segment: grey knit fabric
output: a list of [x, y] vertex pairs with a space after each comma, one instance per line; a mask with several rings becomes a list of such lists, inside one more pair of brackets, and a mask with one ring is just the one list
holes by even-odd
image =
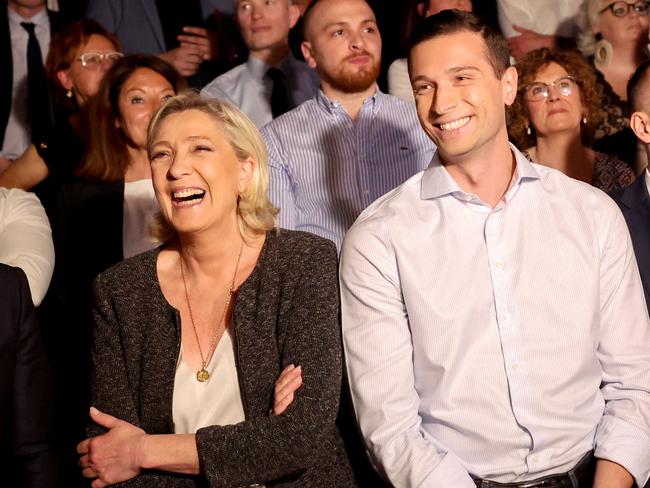
[[[197, 442], [202, 474], [199, 478], [147, 472], [119, 486], [176, 487], [193, 486], [238, 487], [257, 483], [281, 487], [341, 487], [356, 486], [335, 422], [339, 398], [342, 367], [336, 249], [331, 242], [306, 233], [283, 230], [269, 233], [254, 271], [240, 288], [234, 310], [237, 363], [246, 421], [235, 425], [206, 427], [197, 432]], [[139, 426], [150, 434], [172, 433], [172, 399], [174, 376], [180, 345], [180, 316], [164, 298], [157, 279], [156, 266], [158, 250], [153, 250], [120, 263], [99, 276], [95, 283], [95, 323], [93, 353], [92, 404], [101, 410]], [[282, 369], [290, 363], [303, 366], [303, 384], [293, 403], [281, 417], [270, 416], [274, 383]], [[88, 430], [93, 435], [101, 432], [96, 426]]]

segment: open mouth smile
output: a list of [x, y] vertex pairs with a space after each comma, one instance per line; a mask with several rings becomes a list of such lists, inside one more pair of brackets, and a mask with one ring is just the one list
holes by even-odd
[[188, 188], [181, 190], [172, 192], [172, 201], [175, 206], [189, 206], [194, 205], [200, 203], [203, 199], [205, 195], [206, 191], [198, 188]]
[[471, 118], [470, 116], [466, 116], [455, 120], [450, 122], [445, 123], [433, 124], [438, 128], [443, 131], [447, 131], [456, 130], [461, 128], [468, 124]]

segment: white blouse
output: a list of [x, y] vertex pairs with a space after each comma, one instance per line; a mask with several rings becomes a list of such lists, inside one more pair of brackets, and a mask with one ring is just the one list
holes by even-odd
[[210, 361], [206, 368], [209, 373], [210, 377], [206, 382], [199, 382], [196, 378], [197, 371], [189, 366], [183, 359], [182, 352], [182, 346], [178, 359], [174, 385], [172, 409], [174, 428], [174, 434], [194, 433], [201, 428], [212, 425], [227, 425], [234, 424], [244, 421], [245, 417], [242, 403], [236, 366], [234, 337], [231, 324], [226, 330], [220, 340]]
[[155, 195], [151, 179], [143, 179], [131, 182], [125, 182], [124, 187], [123, 230], [123, 254], [125, 259], [151, 249], [158, 244], [149, 236], [149, 226], [153, 217], [159, 208]]

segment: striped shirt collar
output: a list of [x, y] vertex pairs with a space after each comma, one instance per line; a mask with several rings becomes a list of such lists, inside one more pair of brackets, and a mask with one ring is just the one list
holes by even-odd
[[[445, 168], [440, 159], [438, 151], [436, 151], [433, 157], [431, 164], [425, 171], [422, 177], [421, 190], [421, 199], [433, 199], [450, 194], [457, 195], [468, 195], [458, 184], [448, 172]], [[524, 179], [539, 179], [539, 174], [532, 164], [514, 145], [510, 144], [511, 149], [516, 159], [516, 169], [510, 187], [505, 197], [507, 201], [507, 195], [513, 187], [518, 186]]]
[[[316, 98], [318, 105], [328, 113], [333, 114], [340, 110], [342, 106], [339, 101], [330, 99], [323, 93], [322, 89], [319, 89]], [[365, 99], [362, 106], [362, 111], [367, 104], [372, 104], [372, 110], [373, 114], [378, 111], [383, 99], [387, 96], [377, 86], [375, 94]]]

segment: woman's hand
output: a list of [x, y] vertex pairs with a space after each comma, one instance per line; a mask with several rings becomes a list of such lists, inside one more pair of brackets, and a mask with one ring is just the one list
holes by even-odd
[[92, 483], [92, 488], [102, 488], [108, 485], [128, 480], [136, 476], [140, 473], [143, 444], [146, 434], [142, 429], [91, 407], [90, 414], [93, 421], [109, 430], [105, 434], [87, 439], [78, 444], [77, 451], [81, 456], [79, 463], [82, 469], [83, 476], [87, 478], [96, 478]]
[[301, 366], [295, 367], [292, 363], [282, 371], [275, 383], [274, 398], [273, 408], [271, 412], [273, 416], [278, 416], [285, 412], [286, 410], [293, 401], [295, 392], [299, 389], [302, 384], [302, 373]]

